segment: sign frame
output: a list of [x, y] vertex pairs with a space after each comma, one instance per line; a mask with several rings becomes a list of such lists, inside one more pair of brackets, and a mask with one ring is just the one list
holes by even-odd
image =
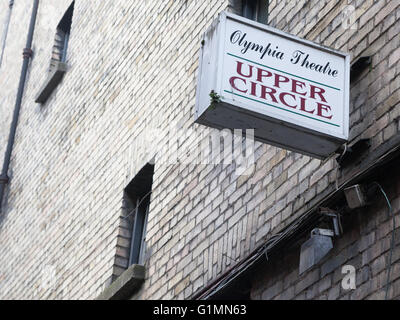
[[[340, 146], [348, 140], [349, 132], [350, 66], [350, 54], [335, 50], [298, 37], [246, 18], [227, 12], [222, 12], [203, 36], [199, 64], [196, 94], [195, 122], [200, 124], [219, 129], [247, 129], [255, 128], [255, 140], [273, 145], [314, 157], [324, 159], [335, 153]], [[276, 36], [344, 59], [343, 110], [342, 128], [341, 132], [319, 131], [313, 128], [298, 124], [284, 115], [274, 116], [269, 115], [268, 111], [260, 113], [242, 102], [234, 99], [229, 95], [223, 93], [223, 69], [225, 61], [225, 44], [226, 28], [228, 19]]]

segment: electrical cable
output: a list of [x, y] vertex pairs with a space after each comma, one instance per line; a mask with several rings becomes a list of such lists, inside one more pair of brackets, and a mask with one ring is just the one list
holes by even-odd
[[126, 219], [132, 215], [132, 214], [136, 212], [136, 210], [141, 204], [152, 192], [153, 191], [149, 191], [148, 193], [143, 196], [143, 197], [139, 202], [135, 208], [128, 214], [121, 219]]
[[391, 244], [390, 246], [389, 259], [387, 267], [387, 277], [385, 293], [385, 300], [387, 300], [388, 296], [390, 280], [390, 275], [392, 264], [392, 259], [394, 247], [395, 237], [395, 217], [393, 213], [391, 204], [384, 190], [380, 184], [376, 182], [373, 182], [373, 184], [377, 185], [384, 197], [387, 203], [389, 210], [389, 217], [392, 217], [393, 226], [392, 233]]
[[[257, 261], [260, 257], [264, 255], [268, 258], [267, 254], [270, 247], [272, 247], [276, 239], [283, 235], [282, 232], [274, 235], [269, 238], [265, 244], [258, 249], [254, 256], [249, 259], [250, 263], [245, 265], [244, 266], [240, 264], [234, 267], [227, 273], [227, 277], [222, 279], [218, 282], [214, 288], [200, 296], [199, 299], [207, 299], [215, 293], [227, 286], [230, 282], [238, 277], [252, 266], [252, 262]], [[233, 278], [228, 278], [231, 274]]]
[[338, 215], [338, 221], [340, 234], [343, 234], [343, 228], [341, 220], [342, 218], [342, 216], [339, 212]]
[[344, 146], [344, 150], [339, 158], [337, 162], [338, 162], [337, 168], [336, 169], [336, 173], [335, 182], [336, 190], [339, 190], [338, 181], [338, 175], [340, 167], [340, 164], [343, 157], [346, 153], [348, 148], [347, 145], [347, 143], [345, 143]]
[[[340, 193], [345, 186], [348, 186], [353, 184], [369, 174], [374, 170], [381, 167], [386, 163], [393, 160], [400, 153], [400, 144], [398, 146], [394, 148], [382, 155], [369, 166], [360, 170], [342, 183], [339, 190], [334, 190], [323, 198], [306, 212], [297, 220], [288, 226], [288, 228], [283, 231], [276, 241], [270, 241], [270, 239], [260, 247], [256, 249], [247, 257], [243, 263], [249, 264], [253, 264], [257, 259], [253, 258], [259, 258], [261, 249], [265, 257], [265, 253], [274, 248], [276, 244], [296, 234], [299, 229], [302, 225], [309, 224], [308, 220], [313, 216], [317, 208], [330, 199], [332, 199]], [[233, 280], [235, 271], [240, 269], [239, 273], [244, 273], [246, 268], [246, 267], [238, 268], [230, 269], [213, 283], [193, 295], [192, 298], [197, 300], [202, 299], [207, 299], [220, 289], [224, 287], [226, 282]], [[341, 154], [344, 156], [345, 152]], [[345, 149], [348, 149], [346, 145]]]

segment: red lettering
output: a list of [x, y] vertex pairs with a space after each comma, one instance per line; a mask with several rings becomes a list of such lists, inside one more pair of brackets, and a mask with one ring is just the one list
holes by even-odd
[[315, 110], [316, 109], [312, 110], [306, 110], [306, 99], [302, 97], [300, 97], [300, 102], [301, 100], [300, 106], [300, 110], [308, 113], [313, 114]]
[[256, 92], [257, 84], [256, 82], [251, 82], [251, 92], [250, 94], [254, 96], [256, 96]]
[[317, 105], [317, 115], [321, 117], [328, 118], [326, 119], [331, 119], [332, 117], [332, 115], [328, 116], [327, 115], [323, 115], [323, 111], [331, 112], [331, 107], [329, 106], [318, 102]]
[[263, 82], [263, 78], [270, 77], [273, 75], [272, 73], [268, 71], [263, 69], [257, 68], [258, 69], [257, 76], [257, 81], [259, 82]]
[[291, 96], [296, 102], [296, 98], [295, 95], [294, 95], [290, 93], [284, 93], [286, 92], [279, 94], [280, 101], [286, 106], [291, 108], [295, 108], [298, 106], [296, 105], [289, 105], [285, 99], [286, 96]]
[[236, 80], [240, 80], [244, 82], [244, 84], [246, 84], [246, 80], [239, 77], [231, 77], [229, 81], [232, 88], [234, 88], [234, 89], [243, 93], [246, 93], [247, 92], [247, 88], [246, 90], [242, 90], [237, 87], [235, 81]]
[[268, 94], [274, 103], [278, 103], [277, 99], [276, 99], [275, 95], [277, 91], [275, 89], [261, 85], [261, 97], [262, 99], [266, 99], [266, 95]]
[[315, 96], [318, 95], [319, 95], [321, 101], [326, 103], [327, 102], [324, 96], [323, 95], [326, 91], [324, 89], [317, 87], [313, 85], [310, 85], [311, 88], [310, 95], [311, 98], [316, 99]]
[[[293, 109], [298, 109], [302, 112], [315, 115], [327, 119], [333, 119], [331, 106], [327, 105], [327, 101], [325, 97], [326, 91], [318, 86], [312, 85], [302, 81], [289, 78], [289, 77], [274, 73], [248, 64], [244, 67], [242, 62], [237, 61], [237, 72], [239, 76], [234, 76], [229, 79], [230, 84], [233, 89], [239, 92], [263, 99]], [[283, 83], [289, 83], [290, 89], [286, 90], [280, 88]], [[268, 83], [273, 82], [274, 86], [265, 86], [262, 83]], [[251, 79], [251, 81], [246, 78], [251, 78], [256, 75], [256, 79]], [[309, 99], [317, 100], [316, 103]], [[284, 90], [290, 92], [280, 92]], [[268, 81], [265, 81], [269, 78], [272, 78]]]
[[294, 93], [306, 96], [306, 92], [299, 92], [297, 89], [299, 86], [301, 89], [305, 87], [307, 85], [304, 82], [292, 79], [292, 90], [290, 90]]
[[286, 77], [278, 74], [275, 74], [275, 82], [274, 86], [278, 88], [280, 88], [280, 83], [284, 83], [289, 82], [289, 78]]
[[248, 64], [249, 68], [249, 71], [247, 75], [243, 74], [242, 69], [243, 63], [238, 61], [237, 62], [237, 73], [242, 76], [244, 77], [251, 78], [252, 76], [253, 66], [249, 65]]

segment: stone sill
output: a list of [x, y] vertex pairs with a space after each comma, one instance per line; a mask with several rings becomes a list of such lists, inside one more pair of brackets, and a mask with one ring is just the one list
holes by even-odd
[[36, 103], [45, 103], [55, 89], [61, 81], [64, 75], [67, 70], [67, 64], [59, 61], [55, 68], [49, 75], [45, 83], [40, 90], [35, 100]]
[[107, 288], [103, 292], [96, 300], [122, 300], [129, 299], [133, 294], [142, 284], [145, 278], [145, 270], [144, 266], [135, 264], [131, 266], [126, 270]]

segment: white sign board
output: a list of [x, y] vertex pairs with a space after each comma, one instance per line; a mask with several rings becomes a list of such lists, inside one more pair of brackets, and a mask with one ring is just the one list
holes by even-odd
[[254, 128], [256, 141], [258, 140], [319, 158], [326, 158], [348, 139], [349, 121], [349, 102], [350, 58], [349, 54], [336, 51], [296, 37], [267, 26], [224, 11], [204, 35], [202, 43], [198, 81], [196, 105], [196, 122], [217, 128]]

